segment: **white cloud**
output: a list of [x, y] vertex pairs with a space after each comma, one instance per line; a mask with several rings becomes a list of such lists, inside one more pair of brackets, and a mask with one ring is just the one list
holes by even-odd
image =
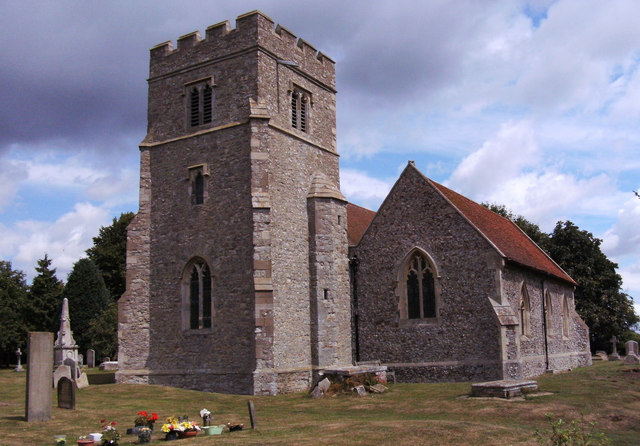
[[353, 169], [341, 169], [341, 190], [348, 200], [352, 202], [359, 203], [363, 206], [375, 210], [386, 197], [391, 188], [392, 183], [382, 180], [374, 178], [361, 171]]
[[[640, 200], [633, 196], [623, 204], [623, 207], [618, 211], [617, 220], [613, 226], [604, 234], [603, 239], [602, 249], [608, 256], [619, 257], [634, 254], [640, 252]], [[638, 264], [636, 269], [640, 279], [640, 264]], [[640, 280], [636, 285], [636, 289], [640, 289]]]
[[16, 222], [10, 226], [0, 225], [3, 236], [0, 240], [0, 257], [4, 259], [11, 258], [13, 268], [23, 270], [29, 278], [33, 277], [37, 260], [42, 258], [45, 253], [53, 260], [52, 264], [57, 270], [57, 277], [64, 280], [77, 260], [85, 256], [85, 250], [92, 246], [92, 237], [97, 235], [99, 227], [110, 224], [111, 213], [107, 209], [94, 206], [88, 203], [77, 203], [71, 211], [66, 213], [54, 222], [50, 222], [30, 220]]
[[19, 184], [24, 178], [24, 167], [21, 162], [17, 162], [6, 159], [0, 159], [0, 183], [3, 187], [0, 187], [0, 212], [13, 201]]

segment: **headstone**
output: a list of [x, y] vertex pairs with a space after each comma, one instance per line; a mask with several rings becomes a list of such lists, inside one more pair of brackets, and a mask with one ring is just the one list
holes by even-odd
[[114, 370], [118, 370], [118, 362], [116, 361], [106, 361], [102, 363], [99, 365], [100, 370], [108, 370], [106, 371]]
[[87, 366], [90, 368], [95, 368], [95, 351], [92, 349], [88, 349], [87, 352]]
[[640, 358], [639, 356], [632, 353], [625, 356], [624, 363], [626, 365], [631, 365], [640, 364]]
[[62, 377], [66, 377], [68, 379], [72, 379], [71, 370], [72, 369], [68, 366], [66, 365], [62, 365], [57, 367], [53, 374], [53, 387], [57, 389], [59, 381]]
[[82, 372], [78, 378], [77, 377], [76, 384], [79, 390], [87, 387], [89, 387], [89, 382], [86, 373]]
[[609, 340], [612, 344], [612, 352], [610, 356], [609, 354], [609, 361], [615, 361], [620, 360], [620, 357], [617, 351], [617, 342], [618, 340], [616, 336], [614, 336]]
[[21, 364], [21, 359], [22, 353], [20, 349], [19, 347], [15, 352], [17, 356], [17, 365], [15, 369], [13, 370], [16, 372], [23, 372], [24, 370]]
[[604, 361], [606, 361], [608, 360], [608, 356], [606, 352], [604, 351], [596, 351], [596, 357], [600, 357], [598, 358]]
[[636, 341], [630, 340], [625, 343], [626, 356], [627, 355], [634, 354], [637, 356], [639, 355], [638, 348], [638, 344]]
[[324, 396], [324, 392], [319, 388], [321, 387], [317, 386], [312, 390], [311, 395], [311, 397], [314, 399], [318, 399], [323, 397]]
[[82, 354], [78, 354], [78, 359], [77, 363], [80, 368], [83, 364], [84, 358]]
[[59, 408], [75, 410], [76, 385], [73, 381], [63, 376], [59, 381], [57, 390], [58, 396], [58, 406]]
[[25, 412], [27, 422], [50, 420], [51, 416], [52, 404], [51, 379], [53, 371], [53, 366], [51, 358], [53, 357], [53, 334], [46, 332], [29, 332], [28, 337], [27, 382]]
[[109, 362], [111, 361], [110, 357], [105, 357], [102, 362]]
[[325, 378], [318, 383], [318, 387], [325, 393], [327, 392], [331, 384], [331, 383], [328, 378]]
[[58, 331], [54, 347], [55, 356], [54, 357], [54, 361], [55, 365], [62, 365], [65, 359], [70, 358], [77, 362], [78, 356], [78, 347], [75, 342], [70, 326], [70, 321], [68, 307], [68, 298], [63, 299], [60, 321], [60, 328]]
[[79, 374], [79, 370], [75, 361], [71, 358], [66, 358], [64, 361], [64, 365], [65, 365], [69, 366], [71, 373], [71, 378], [72, 380], [76, 380], [78, 378]]
[[359, 396], [366, 396], [367, 394], [367, 392], [364, 386], [363, 385], [359, 385], [354, 388], [354, 392], [355, 390]]

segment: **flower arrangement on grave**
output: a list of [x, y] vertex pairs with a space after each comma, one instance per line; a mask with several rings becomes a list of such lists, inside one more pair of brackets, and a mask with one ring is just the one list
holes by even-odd
[[107, 422], [104, 418], [101, 422], [103, 431], [102, 434], [102, 442], [103, 446], [109, 445], [110, 446], [117, 446], [120, 438], [120, 434], [117, 429], [115, 421]]
[[150, 415], [145, 411], [139, 411], [134, 421], [134, 426], [140, 426], [147, 427], [153, 430], [154, 423], [158, 420], [158, 416], [155, 412]]
[[205, 408], [204, 408], [200, 411], [200, 415], [203, 420], [203, 426], [209, 426], [210, 422], [213, 417], [211, 416], [211, 412]]
[[140, 427], [137, 433], [139, 442], [140, 444], [145, 443], [149, 443], [151, 440], [152, 433], [152, 429], [148, 427], [144, 426]]
[[187, 416], [185, 415], [182, 417], [169, 417], [166, 423], [163, 424], [161, 429], [166, 435], [166, 439], [170, 440], [186, 436], [183, 434], [192, 433], [194, 436], [199, 430], [200, 432], [200, 427], [196, 423], [189, 421]]

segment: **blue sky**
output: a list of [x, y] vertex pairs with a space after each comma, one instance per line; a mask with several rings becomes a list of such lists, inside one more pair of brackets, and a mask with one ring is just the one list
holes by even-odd
[[258, 8], [336, 61], [338, 94], [338, 147], [341, 154], [341, 187], [349, 201], [376, 209], [408, 161], [413, 159], [424, 174], [479, 202], [499, 202], [551, 232], [557, 220], [570, 220], [602, 239], [604, 252], [619, 264], [625, 290], [640, 302], [640, 200], [631, 192], [640, 189], [640, 4], [633, 0], [482, 1], [458, 0], [351, 2], [236, 1], [229, 5], [208, 1], [0, 2], [0, 80], [0, 258], [33, 277], [36, 261], [48, 253], [63, 280], [101, 227], [123, 212], [137, 210], [139, 160], [137, 146], [145, 136], [148, 50], [155, 45], [227, 19], [235, 27], [235, 16]]

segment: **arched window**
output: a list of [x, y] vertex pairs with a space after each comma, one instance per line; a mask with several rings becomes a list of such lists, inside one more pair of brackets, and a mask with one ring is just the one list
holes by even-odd
[[309, 93], [298, 88], [295, 88], [291, 93], [291, 126], [304, 132], [308, 132], [308, 117], [311, 98]]
[[520, 334], [523, 336], [530, 336], [530, 301], [527, 289], [525, 284], [523, 283], [521, 290], [520, 302], [519, 305], [520, 327]]
[[194, 179], [193, 190], [193, 196], [194, 204], [202, 204], [204, 201], [204, 178], [201, 171], [198, 171]]
[[438, 288], [437, 283], [438, 275], [434, 263], [427, 255], [416, 248], [407, 258], [401, 268], [399, 276], [400, 300], [400, 319], [414, 320], [435, 319], [437, 316], [438, 302]]
[[187, 95], [187, 117], [188, 127], [197, 127], [204, 124], [209, 124], [213, 121], [214, 89], [215, 85], [212, 77], [191, 82], [185, 85], [185, 95]]
[[183, 307], [183, 329], [202, 329], [211, 328], [212, 324], [213, 311], [212, 290], [212, 281], [210, 269], [207, 263], [201, 259], [195, 259], [190, 262], [185, 270], [183, 282], [183, 301], [185, 304]]
[[563, 333], [563, 337], [568, 338], [569, 336], [569, 314], [568, 299], [566, 295], [565, 294], [562, 298], [563, 306], [562, 311]]
[[552, 316], [553, 312], [552, 301], [550, 292], [547, 289], [544, 294], [544, 309], [545, 313], [544, 315], [545, 319], [545, 323], [547, 335], [550, 335], [552, 332]]

